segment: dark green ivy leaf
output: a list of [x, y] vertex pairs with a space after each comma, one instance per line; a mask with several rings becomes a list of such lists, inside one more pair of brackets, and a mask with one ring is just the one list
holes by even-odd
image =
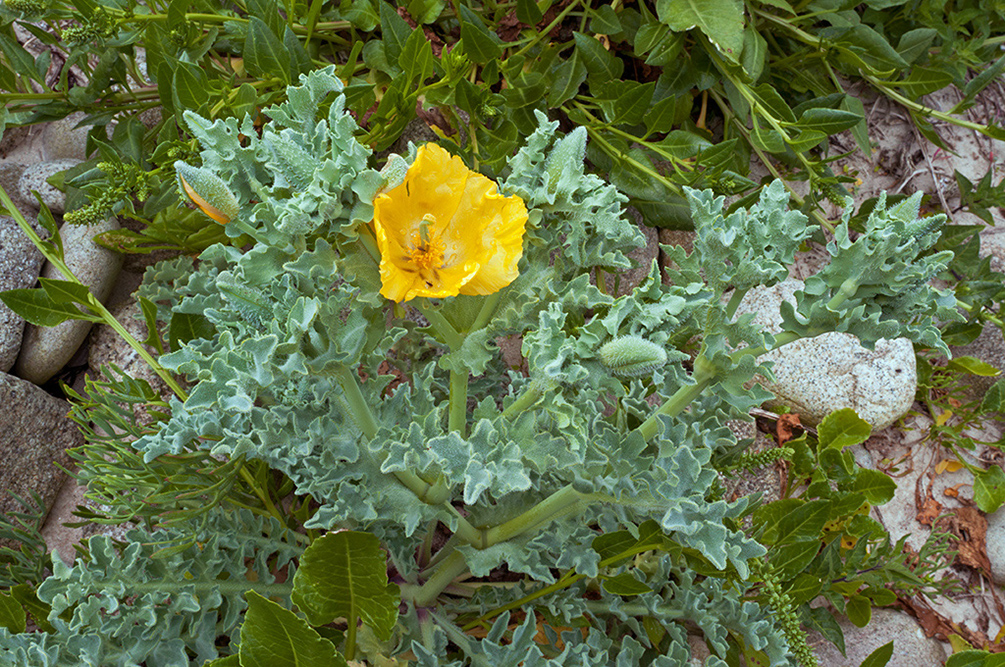
[[248, 609], [241, 629], [240, 662], [241, 667], [303, 667], [307, 665], [324, 665], [328, 667], [345, 667], [345, 660], [330, 641], [322, 637], [304, 621], [291, 611], [250, 589], [246, 594]]

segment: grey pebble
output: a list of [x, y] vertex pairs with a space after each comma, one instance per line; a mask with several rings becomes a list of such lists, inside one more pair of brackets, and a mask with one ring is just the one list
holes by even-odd
[[[40, 327], [27, 324], [20, 354], [14, 367], [15, 375], [41, 385], [51, 378], [73, 357], [90, 330], [93, 323], [81, 320], [69, 320], [55, 327]], [[91, 239], [97, 234], [119, 228], [117, 220], [113, 217], [100, 224], [91, 226], [80, 226], [64, 224], [60, 231], [65, 253], [65, 262], [75, 276], [102, 302], [107, 299], [122, 268], [122, 255], [96, 245]], [[47, 263], [42, 272], [43, 277], [61, 280], [66, 279], [57, 268]]]
[[92, 128], [91, 124], [77, 127], [78, 123], [86, 117], [85, 112], [75, 112], [61, 119], [50, 122], [44, 128], [42, 139], [43, 160], [48, 161], [67, 159], [82, 161], [87, 159], [86, 143], [88, 133]]
[[37, 201], [32, 193], [34, 191], [38, 192], [42, 200], [54, 214], [62, 214], [65, 209], [66, 195], [48, 183], [47, 179], [56, 174], [80, 164], [80, 160], [62, 159], [34, 164], [25, 169], [18, 182], [18, 189], [20, 197], [31, 206], [37, 210]]

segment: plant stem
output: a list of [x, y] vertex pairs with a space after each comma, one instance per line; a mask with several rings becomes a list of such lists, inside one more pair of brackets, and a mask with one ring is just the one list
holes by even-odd
[[268, 514], [277, 519], [282, 525], [286, 525], [285, 519], [278, 511], [266, 492], [260, 488], [248, 470], [243, 464], [238, 472], [244, 480], [266, 507]]
[[414, 302], [415, 307], [426, 317], [435, 333], [438, 334], [452, 351], [459, 350], [463, 344], [464, 338], [442, 314], [438, 309], [432, 307], [426, 299], [420, 298]]
[[470, 332], [477, 331], [485, 327], [494, 315], [502, 294], [502, 289], [487, 296], [483, 299], [482, 306], [475, 320], [470, 329]]
[[726, 315], [729, 320], [732, 320], [743, 298], [749, 290], [747, 289], [735, 289], [725, 309]]
[[470, 374], [466, 371], [451, 370], [449, 384], [449, 398], [448, 431], [457, 431], [462, 438], [466, 437], [467, 399], [469, 378]]
[[357, 377], [347, 366], [341, 365], [335, 370], [335, 375], [344, 393], [349, 409], [348, 414], [355, 422], [367, 439], [372, 439], [378, 431], [378, 426], [367, 402], [363, 396]]
[[509, 540], [520, 535], [531, 531], [559, 517], [576, 509], [579, 504], [592, 497], [590, 494], [584, 494], [575, 490], [572, 485], [567, 485], [522, 514], [500, 525], [486, 531], [484, 548]]
[[706, 387], [713, 383], [716, 379], [715, 373], [704, 367], [699, 372], [699, 360], [704, 360], [701, 354], [695, 361], [695, 371], [692, 376], [696, 384], [682, 386], [658, 408], [636, 429], [648, 443], [656, 434], [659, 426], [658, 419], [659, 415], [675, 416], [681, 412], [704, 391]]
[[519, 397], [502, 412], [502, 416], [507, 419], [513, 419], [521, 413], [536, 403], [545, 392], [556, 384], [553, 381], [536, 378], [530, 383]]
[[347, 661], [352, 661], [355, 655], [357, 634], [358, 630], [358, 619], [355, 610], [355, 606], [350, 606], [349, 616], [347, 619], [347, 632], [345, 642], [345, 652], [344, 656]]
[[467, 567], [464, 557], [460, 552], [455, 550], [436, 568], [432, 576], [413, 593], [412, 601], [416, 607], [429, 607], [439, 595], [454, 579], [465, 571]]

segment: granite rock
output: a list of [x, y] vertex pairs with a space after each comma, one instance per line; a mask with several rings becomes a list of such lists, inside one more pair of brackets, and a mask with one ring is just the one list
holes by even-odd
[[936, 639], [926, 637], [921, 627], [915, 619], [905, 613], [884, 608], [873, 608], [871, 621], [865, 628], [859, 628], [842, 616], [837, 619], [844, 634], [846, 655], [842, 656], [835, 646], [815, 632], [810, 633], [809, 642], [821, 667], [858, 667], [869, 654], [890, 641], [894, 641], [893, 654], [886, 667], [936, 667], [944, 664], [947, 656], [942, 644]]
[[[986, 323], [980, 335], [973, 341], [967, 345], [950, 347], [953, 357], [966, 356], [971, 356], [991, 365], [1000, 370], [1005, 370], [1005, 338], [1001, 329], [991, 323]], [[971, 398], [979, 399], [983, 397], [989, 387], [999, 380], [1003, 376], [991, 377], [965, 374], [960, 377], [962, 383], [966, 384], [970, 389]]]
[[[809, 339], [799, 339], [761, 357], [765, 361], [773, 361], [774, 383], [760, 377], [761, 383], [776, 396], [775, 405], [786, 406], [799, 413], [804, 424], [816, 424], [833, 411], [850, 407], [875, 430], [886, 428], [903, 415], [912, 406], [917, 384], [916, 362], [911, 341], [903, 339], [877, 341], [874, 351], [864, 348], [853, 335], [837, 332], [831, 332]], [[752, 289], [743, 299], [736, 314], [755, 313], [754, 322], [775, 334], [780, 331], [779, 305], [783, 299], [794, 303], [793, 293], [802, 288], [802, 281], [790, 279], [769, 288], [760, 287]]]
[[[6, 216], [0, 216], [0, 291], [30, 288], [37, 282], [44, 258], [24, 233], [13, 218]], [[6, 373], [14, 364], [21, 346], [25, 321], [0, 301], [0, 372]]]
[[66, 195], [48, 183], [47, 179], [58, 173], [69, 169], [79, 164], [80, 160], [62, 159], [34, 164], [25, 169], [18, 182], [18, 191], [21, 199], [37, 210], [37, 201], [32, 192], [37, 191], [43, 203], [55, 214], [62, 214], [65, 210]]
[[[51, 378], [73, 357], [90, 330], [93, 323], [81, 320], [69, 320], [55, 327], [38, 327], [30, 324], [26, 326], [21, 351], [14, 368], [15, 374], [37, 384], [42, 384]], [[60, 231], [64, 249], [64, 258], [67, 265], [76, 277], [102, 302], [107, 299], [122, 267], [122, 255], [96, 245], [92, 239], [96, 234], [119, 228], [117, 220], [113, 217], [98, 225], [82, 226], [64, 224]], [[66, 279], [57, 268], [47, 263], [42, 272], [43, 277], [61, 280]]]
[[21, 198], [19, 184], [20, 178], [28, 166], [18, 162], [9, 162], [5, 161], [0, 163], [0, 187], [8, 194], [15, 206], [26, 218], [35, 216], [35, 207], [26, 202]]
[[[0, 431], [0, 458], [4, 463], [0, 468], [0, 487], [27, 499], [33, 491], [39, 494], [46, 507], [50, 507], [64, 481], [65, 473], [55, 463], [68, 467], [72, 463], [65, 449], [82, 445], [84, 439], [75, 425], [67, 416], [71, 407], [66, 401], [52, 396], [31, 383], [0, 372], [0, 403], [3, 407], [3, 427]], [[20, 511], [20, 506], [7, 492], [0, 496], [0, 512]]]

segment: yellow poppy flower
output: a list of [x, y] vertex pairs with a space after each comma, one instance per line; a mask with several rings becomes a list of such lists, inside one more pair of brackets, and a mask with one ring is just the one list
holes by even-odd
[[374, 200], [374, 226], [380, 254], [381, 295], [399, 303], [419, 296], [439, 298], [461, 294], [481, 295], [495, 293], [516, 279], [528, 214], [523, 201], [517, 196], [505, 197], [499, 193], [495, 183], [465, 166], [462, 160], [435, 144], [423, 144], [402, 183]]

